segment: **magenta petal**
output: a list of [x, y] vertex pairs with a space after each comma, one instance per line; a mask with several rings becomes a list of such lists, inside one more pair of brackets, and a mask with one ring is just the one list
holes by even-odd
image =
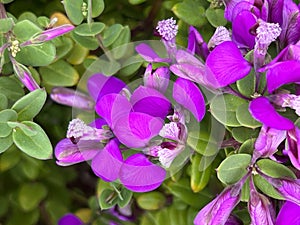
[[66, 214], [61, 218], [60, 219], [58, 222], [58, 225], [83, 225], [83, 222], [76, 216], [73, 214], [70, 213]]
[[138, 45], [137, 45], [135, 49], [147, 62], [170, 62], [170, 59], [162, 58], [148, 45], [143, 43]]
[[300, 218], [300, 206], [292, 202], [288, 201], [286, 201], [286, 202], [282, 207], [279, 212], [278, 217], [277, 215], [276, 225], [283, 225], [292, 224], [296, 225], [299, 224]]
[[165, 96], [155, 89], [147, 87], [141, 86], [135, 90], [130, 99], [133, 106], [133, 110], [136, 112], [142, 112], [150, 115], [155, 117], [159, 117], [163, 119], [168, 115], [171, 108], [171, 104], [170, 102]]
[[254, 35], [250, 33], [250, 29], [254, 26], [256, 22], [256, 18], [253, 15], [253, 14], [248, 11], [244, 11], [237, 15], [232, 24], [232, 33], [233, 39], [237, 42], [240, 47], [245, 47], [249, 49], [253, 49], [255, 44], [255, 37]]
[[299, 74], [300, 68], [300, 62], [293, 60], [289, 61], [286, 61], [277, 63], [272, 66], [267, 72], [266, 76], [267, 82], [268, 92], [271, 93], [275, 90], [283, 85], [296, 82], [300, 82], [300, 72]]
[[138, 153], [127, 158], [121, 168], [120, 175], [120, 180], [126, 188], [135, 192], [146, 192], [151, 191], [159, 187], [164, 180], [166, 175], [166, 171], [162, 168], [150, 162], [145, 155]]
[[297, 127], [295, 127], [295, 129], [289, 131], [287, 137], [288, 149], [287, 153], [293, 166], [299, 170], [300, 170], [300, 129]]
[[269, 127], [274, 128], [280, 130], [289, 130], [294, 128], [294, 123], [288, 119], [282, 116], [278, 113], [277, 112], [273, 106], [266, 97], [259, 97], [251, 101], [249, 106], [249, 110], [252, 115], [255, 119]]
[[151, 139], [158, 134], [161, 129], [163, 125], [163, 121], [157, 117], [153, 117], [147, 114], [138, 112], [133, 112], [121, 117], [114, 123], [114, 127], [113, 131], [116, 136], [119, 140], [122, 143], [128, 147], [133, 148], [137, 148], [146, 146]]
[[208, 76], [212, 76], [216, 81], [214, 84], [215, 88], [225, 87], [226, 86], [233, 83], [238, 80], [248, 75], [251, 69], [250, 63], [244, 59], [240, 51], [234, 42], [230, 41], [225, 41], [216, 47], [209, 55], [206, 62]]
[[59, 142], [58, 143], [55, 148], [55, 156], [57, 160], [57, 164], [61, 166], [66, 166], [86, 161], [91, 160], [103, 147], [103, 145], [98, 142], [92, 141], [80, 141], [76, 144], [73, 144], [68, 138], [64, 138], [66, 139], [63, 139]]
[[123, 162], [123, 158], [120, 150], [118, 146], [118, 141], [116, 140], [111, 140], [105, 147], [105, 148], [96, 155], [92, 161], [92, 165], [91, 166], [94, 173], [99, 177], [108, 182], [113, 181], [119, 178], [119, 172]]
[[[224, 16], [228, 21], [233, 21], [234, 19], [234, 10], [237, 5], [238, 4], [242, 1], [239, 0], [224, 0], [225, 7]], [[246, 0], [243, 2], [249, 2], [251, 4], [255, 3], [254, 2], [254, 0]]]
[[121, 90], [126, 87], [126, 84], [121, 80], [113, 76], [109, 77], [102, 74], [95, 74], [88, 79], [87, 87], [88, 89], [90, 94], [95, 101], [95, 102], [103, 96], [107, 94], [114, 93], [120, 93]]
[[113, 124], [112, 120], [117, 120], [118, 118], [119, 117], [129, 113], [131, 111], [131, 107], [132, 107], [130, 103], [125, 96], [118, 94], [107, 94], [97, 101], [95, 109], [98, 115], [105, 119], [109, 126], [112, 128]]
[[203, 96], [199, 88], [192, 82], [188, 80], [182, 78], [178, 78], [175, 82], [174, 84], [173, 91], [173, 96], [174, 100], [183, 106], [187, 109], [192, 112], [192, 113], [198, 121], [202, 120], [205, 114], [205, 101]]

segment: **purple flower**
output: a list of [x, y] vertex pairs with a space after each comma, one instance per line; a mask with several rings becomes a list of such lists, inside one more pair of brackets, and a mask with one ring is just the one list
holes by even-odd
[[250, 183], [250, 197], [248, 203], [248, 209], [251, 219], [251, 224], [254, 225], [273, 225], [275, 220], [275, 211], [273, 207], [268, 198], [261, 194], [257, 192], [257, 191], [253, 183], [253, 181], [251, 178]]
[[295, 203], [299, 205], [300, 205], [300, 181], [299, 179], [285, 178], [273, 178], [262, 174], [263, 177], [271, 184], [272, 184], [275, 189], [287, 200]]
[[165, 93], [168, 87], [169, 83], [170, 74], [170, 70], [166, 67], [161, 67], [157, 68], [153, 73], [152, 70], [152, 64], [149, 64], [147, 67], [143, 78], [145, 87], [149, 87], [155, 89], [162, 93]]
[[298, 127], [294, 127], [296, 128], [287, 132], [287, 153], [293, 166], [299, 170], [300, 170], [300, 134], [300, 130]]
[[76, 216], [74, 214], [68, 213], [69, 214], [65, 214], [58, 222], [58, 225], [84, 225], [84, 223]]
[[228, 29], [222, 26], [220, 26], [216, 28], [215, 32], [208, 42], [208, 46], [207, 47], [211, 50], [217, 46], [218, 45], [226, 41], [230, 41], [232, 40], [230, 34], [231, 33], [227, 30]]
[[224, 225], [229, 217], [232, 210], [233, 210], [240, 200], [241, 193], [240, 193], [242, 185], [239, 183], [235, 185], [234, 185], [223, 190], [223, 192], [211, 202], [203, 208], [199, 212], [194, 220], [194, 224], [197, 225], [209, 224], [210, 225]]
[[20, 45], [21, 46], [25, 46], [35, 44], [40, 44], [47, 41], [51, 40], [57, 37], [65, 34], [71, 31], [75, 28], [73, 25], [69, 24], [65, 24], [63, 25], [46, 30], [45, 30], [31, 38], [31, 40], [25, 42]]
[[23, 65], [19, 63], [12, 57], [10, 57], [11, 61], [13, 65], [13, 69], [15, 73], [15, 74], [19, 79], [25, 86], [29, 91], [33, 91], [40, 88], [36, 81], [35, 80], [32, 76], [29, 70]]
[[276, 220], [276, 225], [283, 225], [290, 224], [299, 225], [300, 217], [300, 213], [299, 215], [300, 209], [300, 205], [298, 205], [292, 202], [288, 201], [287, 200], [280, 210]]
[[89, 111], [93, 110], [95, 104], [92, 98], [89, 96], [69, 88], [61, 87], [56, 87], [51, 90], [51, 94], [50, 95], [51, 99], [58, 103], [69, 106]]
[[258, 159], [256, 158], [263, 157], [269, 157], [273, 155], [277, 150], [277, 148], [283, 141], [286, 137], [286, 131], [284, 130], [279, 130], [272, 128], [268, 127], [264, 124], [261, 129], [258, 137], [255, 143], [254, 155], [253, 158]]
[[187, 50], [188, 50], [193, 54], [199, 55], [203, 60], [206, 60], [207, 56], [208, 56], [209, 52], [206, 42], [203, 39], [200, 33], [192, 26], [189, 27], [188, 43]]

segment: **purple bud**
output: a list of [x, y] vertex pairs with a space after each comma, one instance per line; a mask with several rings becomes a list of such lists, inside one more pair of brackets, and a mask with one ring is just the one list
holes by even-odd
[[299, 156], [300, 150], [300, 129], [297, 127], [294, 128], [296, 129], [290, 130], [287, 133], [287, 153], [290, 159], [292, 164], [299, 170], [300, 170], [300, 160]]
[[13, 65], [13, 69], [15, 73], [20, 80], [26, 87], [29, 91], [33, 91], [40, 88], [38, 84], [36, 82], [32, 76], [30, 72], [26, 67], [21, 64], [20, 64], [11, 57], [11, 61]]
[[21, 44], [21, 46], [24, 46], [32, 44], [40, 44], [47, 41], [51, 40], [57, 37], [69, 32], [75, 28], [73, 25], [69, 24], [66, 24], [46, 30], [35, 36], [32, 39]]
[[147, 87], [153, 88], [161, 92], [161, 93], [165, 93], [167, 89], [169, 82], [170, 72], [168, 68], [166, 67], [159, 67], [156, 71], [152, 73], [152, 66], [150, 63], [146, 69], [144, 76], [144, 85]]
[[92, 98], [87, 95], [84, 94], [69, 88], [59, 87], [55, 87], [57, 88], [53, 88], [50, 95], [51, 99], [58, 103], [69, 106], [89, 111], [94, 109], [95, 104]]
[[223, 190], [223, 192], [207, 205], [199, 212], [194, 220], [194, 224], [197, 225], [209, 224], [210, 225], [224, 225], [229, 217], [232, 210], [233, 210], [240, 200], [241, 193], [240, 192], [242, 187], [241, 183], [238, 183]]
[[231, 33], [227, 30], [228, 29], [222, 26], [220, 26], [216, 28], [215, 32], [211, 38], [208, 43], [208, 49], [212, 49], [223, 42], [227, 41], [231, 41], [232, 40], [230, 34]]
[[276, 225], [285, 225], [289, 224], [294, 225], [299, 224], [300, 218], [300, 213], [299, 215], [300, 209], [300, 205], [298, 205], [292, 202], [287, 201], [282, 207], [279, 212], [278, 217], [277, 215]]
[[282, 130], [279, 130], [272, 128], [263, 125], [260, 132], [255, 144], [254, 158], [256, 159], [259, 157], [268, 157], [273, 155], [277, 150], [277, 148], [284, 139], [285, 139], [286, 135], [286, 131]]
[[206, 60], [207, 56], [208, 56], [209, 52], [207, 45], [207, 44], [203, 39], [200, 33], [192, 26], [190, 26], [189, 30], [188, 41], [188, 45], [187, 49], [193, 54], [197, 54], [204, 60]]
[[248, 208], [251, 219], [251, 224], [254, 225], [272, 225], [274, 224], [275, 216], [275, 211], [273, 207], [268, 198], [261, 194], [257, 192], [254, 185], [252, 179], [250, 182], [250, 198], [248, 204]]

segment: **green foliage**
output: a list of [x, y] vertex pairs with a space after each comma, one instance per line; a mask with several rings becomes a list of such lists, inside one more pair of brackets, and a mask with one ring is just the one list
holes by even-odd
[[237, 182], [247, 173], [247, 169], [250, 163], [251, 157], [251, 155], [245, 154], [233, 154], [235, 155], [231, 155], [224, 160], [219, 166], [217, 169], [217, 173], [219, 180], [223, 183], [228, 185], [233, 184]]
[[147, 193], [145, 193], [140, 195], [136, 198], [138, 206], [145, 210], [157, 210], [163, 207], [166, 202], [166, 198], [162, 193], [155, 191]]

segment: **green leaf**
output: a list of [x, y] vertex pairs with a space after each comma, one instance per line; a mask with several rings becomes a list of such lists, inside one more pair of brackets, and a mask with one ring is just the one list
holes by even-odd
[[2, 18], [4, 19], [0, 19], [0, 33], [6, 33], [12, 29], [14, 24], [14, 22], [12, 18]]
[[46, 67], [41, 67], [40, 69], [40, 73], [45, 83], [55, 86], [71, 86], [75, 85], [78, 81], [79, 79], [79, 75], [77, 71], [68, 63], [63, 60], [59, 60], [54, 63]]
[[189, 205], [193, 206], [197, 208], [201, 208], [204, 207], [207, 203], [211, 201], [211, 200], [207, 195], [204, 190], [201, 192], [197, 193], [193, 193], [190, 187], [188, 179], [182, 179], [177, 182], [171, 182], [173, 181], [168, 182], [166, 186], [165, 186], [172, 194], [180, 199], [185, 203]]
[[205, 15], [205, 10], [203, 6], [201, 5], [199, 1], [187, 0], [184, 1], [173, 6], [172, 10], [176, 16], [188, 24], [198, 27], [199, 27], [203, 26], [206, 22]]
[[224, 11], [225, 10], [221, 9], [208, 8], [205, 13], [207, 19], [212, 26], [216, 27], [221, 26], [225, 26], [227, 24], [227, 20], [224, 17]]
[[20, 207], [14, 207], [12, 214], [11, 212], [7, 223], [5, 224], [8, 225], [24, 224], [29, 225], [36, 225], [38, 222], [40, 216], [39, 211], [40, 210], [33, 210], [29, 212], [25, 212], [20, 209]]
[[256, 78], [255, 80], [254, 70], [251, 70], [250, 74], [249, 74], [245, 77], [244, 78], [239, 80], [236, 82], [237, 86], [237, 88], [241, 94], [242, 94], [248, 97], [251, 97], [255, 92]]
[[246, 102], [245, 100], [233, 95], [227, 94], [223, 95], [220, 95], [213, 98], [210, 106], [212, 115], [221, 123], [227, 126], [237, 127], [241, 126], [241, 125], [237, 119], [236, 114], [238, 107]]
[[71, 33], [71, 37], [79, 44], [88, 49], [92, 50], [96, 50], [99, 46], [99, 44], [96, 38], [94, 37], [85, 36], [81, 36], [75, 33], [74, 30]]
[[166, 198], [165, 197], [162, 193], [156, 191], [152, 191], [154, 192], [144, 193], [137, 197], [137, 203], [139, 207], [145, 210], [157, 210], [164, 206], [166, 202]]
[[243, 127], [234, 127], [232, 130], [232, 135], [234, 139], [241, 143], [243, 143], [250, 138], [256, 138], [258, 136], [259, 132], [259, 130], [258, 129], [254, 129]]
[[209, 133], [207, 130], [201, 128], [200, 131], [201, 132], [195, 131], [190, 131], [188, 134], [187, 144], [193, 149], [202, 155], [209, 156], [215, 155], [218, 152], [219, 148], [217, 143]]
[[82, 36], [94, 36], [100, 33], [104, 30], [105, 26], [105, 24], [100, 22], [94, 22], [90, 24], [85, 23], [81, 24], [74, 29], [74, 32], [79, 35]]
[[47, 92], [43, 89], [38, 89], [32, 92], [31, 92], [20, 99], [12, 106], [12, 109], [16, 111], [18, 114], [18, 120], [21, 121], [28, 120], [32, 120], [40, 111], [45, 103], [47, 96]]
[[72, 39], [64, 36], [63, 36], [56, 38], [51, 41], [55, 44], [56, 50], [56, 60], [60, 59], [65, 56], [70, 52], [74, 45]]
[[199, 169], [201, 169], [200, 164], [202, 159], [202, 155], [195, 153], [191, 160], [191, 188], [195, 193], [198, 192], [199, 192], [204, 189], [207, 185], [210, 179], [211, 172], [212, 168], [211, 164], [203, 171]]
[[105, 7], [104, 0], [92, 0], [92, 18], [98, 17], [104, 10]]
[[247, 172], [247, 168], [250, 164], [251, 159], [251, 155], [245, 154], [233, 154], [235, 155], [231, 155], [224, 160], [222, 162], [217, 169], [217, 175], [219, 180], [223, 183], [228, 185], [233, 184], [239, 181]]
[[8, 106], [8, 100], [6, 96], [4, 94], [0, 93], [0, 110], [6, 109]]
[[4, 153], [0, 155], [0, 171], [3, 172], [12, 168], [16, 165], [17, 165], [21, 158], [20, 156], [21, 156], [20, 152], [15, 145], [11, 145]]
[[35, 136], [37, 133], [38, 132], [34, 130], [30, 127], [22, 123], [18, 122], [9, 122], [11, 121], [7, 122], [8, 126], [9, 126], [14, 129], [17, 128], [21, 129], [27, 136]]
[[258, 175], [255, 175], [254, 178], [254, 182], [257, 187], [265, 194], [270, 197], [273, 198], [281, 200], [285, 200], [285, 198], [279, 193], [278, 193], [270, 183], [262, 177]]
[[2, 153], [6, 151], [13, 143], [12, 135], [9, 135], [5, 137], [0, 137], [0, 153]]
[[78, 25], [83, 21], [84, 17], [82, 13], [82, 12], [81, 8], [83, 4], [83, 0], [63, 0], [63, 3], [64, 7], [69, 19], [71, 20], [73, 24]]
[[295, 174], [287, 167], [282, 164], [281, 164], [269, 159], [261, 159], [256, 163], [259, 168], [260, 168], [262, 172], [268, 176], [275, 178], [282, 178], [287, 177], [295, 179], [297, 178]]
[[126, 59], [124, 63], [122, 64], [122, 68], [119, 72], [120, 76], [123, 77], [133, 76], [138, 70], [142, 65], [143, 63], [138, 55], [134, 55], [136, 56], [132, 56]]
[[253, 155], [252, 154], [254, 149], [254, 145], [256, 140], [256, 138], [251, 138], [253, 139], [249, 139], [244, 142], [240, 147], [239, 149], [239, 153], [244, 153]]
[[120, 24], [115, 24], [109, 27], [104, 31], [103, 38], [103, 43], [104, 47], [109, 47], [111, 45], [117, 40], [123, 29], [123, 26]]
[[0, 93], [4, 95], [10, 100], [15, 101], [22, 97], [24, 95], [24, 91], [19, 82], [18, 82], [14, 79], [11, 77], [0, 77]]
[[113, 206], [117, 204], [118, 200], [118, 198], [114, 190], [106, 189], [101, 194], [98, 199], [100, 207], [103, 210], [112, 208]]
[[120, 70], [121, 66], [117, 61], [109, 61], [101, 59], [99, 59], [92, 64], [91, 68], [88, 69], [91, 71], [92, 71], [96, 72], [101, 73], [107, 76], [111, 76], [115, 74]]
[[17, 39], [18, 40], [21, 42], [23, 42], [27, 41], [33, 36], [36, 34], [41, 32], [43, 30], [35, 24], [29, 20], [23, 20], [16, 23], [13, 29], [13, 32]]
[[15, 0], [1, 0], [0, 2], [4, 3], [5, 4], [13, 2]]
[[129, 0], [129, 3], [133, 5], [137, 5], [145, 2], [147, 0]]
[[241, 201], [246, 202], [248, 202], [250, 195], [249, 177], [244, 184], [241, 191]]
[[50, 141], [43, 129], [37, 124], [33, 122], [29, 121], [25, 121], [21, 123], [29, 127], [32, 131], [36, 131], [38, 133], [37, 134], [33, 136], [29, 136], [20, 128], [15, 128], [14, 132], [13, 133], [13, 140], [17, 147], [25, 153], [34, 158], [40, 159], [43, 160], [52, 158], [52, 146]]
[[122, 187], [118, 201], [118, 206], [122, 208], [126, 206], [131, 200], [133, 193], [132, 191], [125, 189], [127, 188]]
[[247, 103], [239, 105], [236, 111], [236, 117], [238, 121], [242, 126], [250, 128], [254, 128], [253, 129], [261, 126], [261, 123], [254, 119], [250, 113], [248, 107], [249, 109], [249, 104]]
[[5, 110], [0, 111], [0, 137], [6, 137], [11, 134], [12, 130], [12, 128], [6, 123], [9, 121], [16, 121], [17, 119], [17, 113], [13, 110], [9, 109], [5, 109]]
[[48, 42], [38, 45], [33, 45], [22, 47], [20, 52], [18, 52], [16, 56], [16, 60], [22, 64], [27, 65], [38, 67], [41, 66], [46, 66], [50, 64], [50, 63], [54, 61], [56, 55], [56, 51], [55, 47], [52, 43]]
[[36, 23], [37, 19], [37, 17], [34, 13], [30, 12], [27, 12], [29, 11], [23, 13], [19, 16], [18, 21], [27, 20], [32, 21], [30, 22]]
[[83, 63], [83, 62], [86, 58], [89, 53], [89, 50], [81, 45], [77, 43], [73, 46], [73, 47], [71, 51], [66, 60], [71, 64], [75, 65], [79, 65], [79, 64]]
[[123, 57], [128, 51], [128, 48], [131, 46], [125, 45], [130, 42], [131, 36], [131, 32], [128, 26], [125, 26], [122, 30], [122, 31], [119, 36], [117, 40], [111, 45], [111, 48], [115, 50], [113, 50], [113, 55], [115, 59], [119, 59]]
[[45, 186], [43, 184], [39, 183], [25, 183], [27, 184], [23, 184], [19, 192], [19, 196], [18, 197], [21, 208], [26, 212], [31, 211], [37, 207], [41, 201], [45, 198], [47, 194], [47, 190]]

